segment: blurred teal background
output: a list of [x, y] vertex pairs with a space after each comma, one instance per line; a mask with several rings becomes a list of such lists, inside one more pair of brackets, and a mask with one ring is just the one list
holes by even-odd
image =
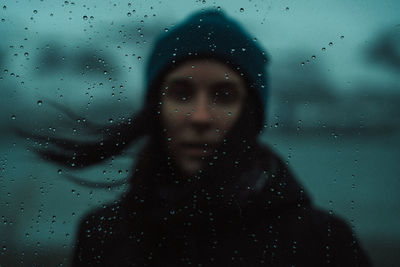
[[[148, 54], [157, 35], [168, 30], [193, 11], [209, 7], [220, 8], [243, 24], [260, 44], [266, 48], [272, 60], [269, 67], [271, 92], [268, 102], [268, 120], [261, 138], [278, 152], [290, 165], [317, 205], [344, 218], [350, 223], [376, 266], [400, 266], [400, 229], [398, 225], [400, 218], [400, 16], [400, 2], [395, 0], [333, 1], [321, 0], [295, 1], [162, 1], [1, 1], [0, 12], [0, 220], [0, 266], [68, 266], [73, 248], [77, 223], [83, 214], [93, 208], [118, 197], [126, 188], [105, 190], [83, 187], [66, 180], [64, 174], [78, 175], [92, 181], [108, 181], [124, 179], [129, 174], [136, 147], [132, 148], [132, 157], [117, 158], [103, 165], [79, 172], [73, 172], [50, 164], [40, 159], [28, 149], [32, 142], [14, 137], [11, 128], [18, 126], [32, 132], [59, 134], [81, 138], [85, 119], [104, 124], [116, 123], [141, 108], [143, 97], [142, 77]], [[66, 106], [81, 116], [79, 120], [69, 121], [64, 114], [51, 105], [51, 100]]]

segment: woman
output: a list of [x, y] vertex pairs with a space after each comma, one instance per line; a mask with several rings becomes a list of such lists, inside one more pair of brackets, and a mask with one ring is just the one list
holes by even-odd
[[314, 208], [303, 188], [298, 184], [285, 164], [269, 149], [258, 142], [258, 135], [264, 124], [264, 108], [267, 90], [265, 68], [267, 56], [254, 40], [236, 23], [219, 11], [208, 10], [197, 13], [159, 38], [151, 55], [146, 73], [147, 95], [143, 110], [123, 124], [102, 130], [103, 140], [93, 143], [77, 143], [53, 138], [53, 143], [64, 150], [63, 155], [49, 149], [39, 152], [49, 160], [72, 167], [86, 167], [122, 153], [128, 146], [142, 137], [149, 137], [134, 167], [129, 190], [118, 201], [102, 207], [85, 217], [81, 222], [73, 262], [74, 266], [316, 266], [370, 266], [369, 262], [350, 229], [342, 220]]

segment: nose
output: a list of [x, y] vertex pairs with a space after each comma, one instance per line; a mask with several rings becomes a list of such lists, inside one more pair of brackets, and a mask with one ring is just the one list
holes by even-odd
[[212, 108], [209, 104], [208, 98], [206, 93], [202, 92], [200, 92], [197, 97], [192, 113], [190, 117], [192, 124], [198, 127], [203, 128], [207, 128], [211, 125], [212, 121], [212, 114], [211, 110]]

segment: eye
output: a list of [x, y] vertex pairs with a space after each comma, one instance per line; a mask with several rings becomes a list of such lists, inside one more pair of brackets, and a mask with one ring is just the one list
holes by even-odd
[[189, 87], [179, 86], [171, 86], [173, 87], [169, 87], [167, 94], [168, 97], [172, 100], [178, 102], [187, 102], [191, 100], [193, 96], [193, 89]]
[[236, 89], [228, 87], [221, 87], [219, 88], [214, 90], [214, 96], [213, 103], [218, 104], [226, 105], [234, 103], [238, 100], [238, 93]]

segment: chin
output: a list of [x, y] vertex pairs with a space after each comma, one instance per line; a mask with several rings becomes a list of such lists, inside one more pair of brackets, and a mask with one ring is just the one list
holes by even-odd
[[204, 163], [203, 160], [183, 160], [182, 162], [181, 160], [180, 168], [183, 174], [189, 176], [193, 176], [199, 172], [204, 167]]

